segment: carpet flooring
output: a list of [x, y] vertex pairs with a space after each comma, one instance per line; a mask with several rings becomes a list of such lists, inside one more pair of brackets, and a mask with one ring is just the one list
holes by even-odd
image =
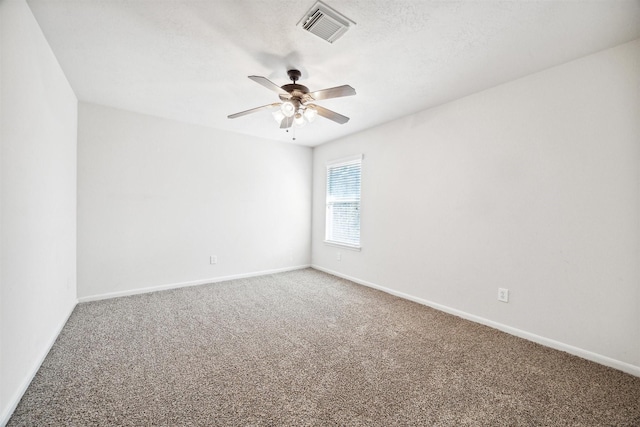
[[640, 426], [640, 378], [639, 378], [312, 269], [265, 276], [80, 304], [79, 303], [9, 421], [9, 426], [105, 426], [109, 425], [154, 426], [387, 426], [395, 425], [472, 426]]

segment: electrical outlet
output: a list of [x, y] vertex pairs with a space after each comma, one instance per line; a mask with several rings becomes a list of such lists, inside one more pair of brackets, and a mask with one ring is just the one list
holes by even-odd
[[499, 288], [498, 291], [498, 299], [499, 301], [507, 303], [509, 299], [509, 290], [504, 288]]
[[337, 252], [337, 256], [336, 257], [337, 261], [341, 261], [341, 253], [339, 252]]
[[213, 255], [211, 256], [210, 257], [210, 264], [215, 265], [213, 264], [217, 264], [217, 256]]

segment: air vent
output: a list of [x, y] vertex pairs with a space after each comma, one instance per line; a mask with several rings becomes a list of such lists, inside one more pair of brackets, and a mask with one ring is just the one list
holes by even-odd
[[348, 30], [350, 25], [355, 25], [355, 23], [343, 15], [323, 3], [318, 1], [301, 20], [298, 24], [305, 30], [331, 43], [335, 42], [338, 39]]

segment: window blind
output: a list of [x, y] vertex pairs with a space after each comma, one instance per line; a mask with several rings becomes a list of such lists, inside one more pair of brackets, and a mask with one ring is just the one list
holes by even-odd
[[327, 165], [327, 186], [326, 203], [327, 207], [326, 220], [326, 242], [335, 243], [360, 248], [360, 204], [361, 182], [361, 171], [362, 155], [355, 158], [332, 162]]

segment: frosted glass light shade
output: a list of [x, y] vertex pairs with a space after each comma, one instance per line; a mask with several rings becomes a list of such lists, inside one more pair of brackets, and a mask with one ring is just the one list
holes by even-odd
[[274, 119], [279, 125], [285, 117], [286, 116], [282, 113], [281, 109], [278, 109], [272, 113]]
[[305, 120], [303, 114], [298, 111], [294, 116], [294, 123], [297, 127], [301, 127], [305, 125]]
[[281, 104], [281, 112], [287, 117], [292, 117], [295, 113], [295, 107], [293, 103], [289, 101], [287, 101]]
[[307, 106], [304, 112], [304, 116], [309, 122], [313, 122], [315, 119], [317, 115], [317, 111], [315, 107], [311, 106]]

